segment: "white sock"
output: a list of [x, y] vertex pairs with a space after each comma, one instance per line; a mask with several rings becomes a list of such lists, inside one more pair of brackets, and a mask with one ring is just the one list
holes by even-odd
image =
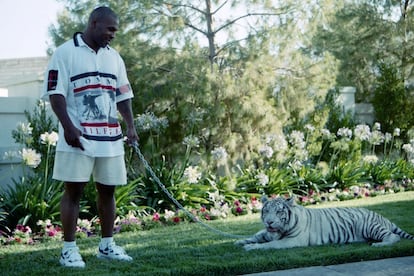
[[113, 237], [103, 237], [102, 239], [101, 237], [100, 245], [105, 246], [113, 242], [114, 241]]
[[71, 242], [64, 241], [63, 245], [63, 249], [66, 249], [76, 247], [76, 241], [69, 241]]

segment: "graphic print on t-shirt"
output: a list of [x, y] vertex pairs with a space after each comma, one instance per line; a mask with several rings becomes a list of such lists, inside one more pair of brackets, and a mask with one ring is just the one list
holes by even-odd
[[97, 72], [90, 72], [78, 75], [71, 78], [71, 82], [73, 86], [73, 91], [76, 104], [78, 108], [78, 117], [83, 128], [83, 136], [88, 139], [92, 140], [107, 141], [114, 141], [122, 138], [121, 129], [117, 119], [116, 98], [116, 76], [109, 74]]

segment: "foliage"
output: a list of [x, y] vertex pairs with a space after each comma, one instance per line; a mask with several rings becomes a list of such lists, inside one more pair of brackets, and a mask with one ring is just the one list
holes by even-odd
[[352, 86], [357, 87], [356, 102], [370, 102], [374, 92], [377, 75], [381, 63], [385, 62], [403, 72], [402, 76], [405, 83], [410, 86], [413, 70], [412, 38], [410, 34], [412, 30], [413, 11], [411, 1], [378, 1], [374, 0], [352, 1], [354, 0], [340, 2], [327, 0], [323, 4], [326, 8], [325, 21], [319, 23], [318, 31], [312, 39], [312, 49], [317, 56], [322, 56], [327, 52], [331, 53], [340, 63], [339, 72], [336, 78], [337, 86]]
[[[137, 115], [136, 121], [137, 127], [147, 140], [144, 149], [151, 150], [150, 163], [142, 163], [132, 148], [126, 148], [127, 156], [129, 185], [117, 188], [116, 193], [117, 213], [121, 218], [132, 212], [138, 217], [143, 217], [166, 210], [177, 210], [170, 198], [159, 185], [148, 171], [149, 165], [174, 198], [187, 208], [193, 210], [205, 210], [201, 217], [216, 218], [244, 214], [254, 200], [262, 195], [297, 195], [301, 198], [329, 193], [331, 190], [344, 191], [368, 185], [381, 186], [393, 181], [404, 184], [403, 189], [411, 189], [410, 182], [413, 177], [414, 146], [411, 142], [404, 145], [399, 137], [400, 133], [397, 128], [392, 134], [382, 133], [380, 124], [375, 124], [372, 128], [367, 125], [361, 124], [352, 128], [340, 127], [335, 134], [326, 129], [308, 124], [303, 126], [304, 131], [288, 129], [286, 134], [269, 133], [259, 141], [257, 148], [250, 148], [251, 161], [245, 160], [241, 163], [233, 166], [225, 146], [216, 147], [209, 153], [200, 148], [200, 141], [196, 136], [190, 135], [184, 138], [181, 145], [185, 150], [184, 156], [176, 156], [173, 165], [165, 158], [158, 159], [157, 146], [169, 122], [150, 114]], [[16, 224], [28, 225], [33, 229], [37, 229], [36, 221], [49, 219], [54, 223], [59, 212], [59, 201], [62, 191], [62, 184], [51, 180], [49, 168], [44, 171], [31, 170], [11, 189], [2, 192], [1, 207], [5, 215], [5, 225], [12, 230]], [[29, 158], [23, 160], [26, 168], [31, 168], [26, 165], [50, 167], [50, 153], [56, 143], [51, 133], [43, 133], [37, 138], [32, 133], [32, 121], [36, 122], [42, 113], [34, 113], [27, 117], [31, 120], [26, 124], [20, 124], [14, 134], [17, 141], [24, 141], [28, 144], [41, 139], [46, 158]], [[81, 204], [81, 219], [93, 219], [96, 213], [96, 194], [92, 179], [86, 188]], [[336, 191], [332, 198], [344, 198]]]
[[[88, 264], [80, 274], [110, 275], [115, 273], [122, 274], [169, 275], [238, 275], [313, 266], [323, 266], [405, 256], [410, 256], [414, 255], [413, 241], [403, 240], [390, 247], [376, 248], [364, 243], [298, 248], [283, 250], [262, 251], [246, 252], [234, 244], [234, 238], [219, 235], [204, 228], [199, 224], [180, 223], [170, 227], [159, 227], [144, 231], [132, 232], [122, 232], [115, 235], [118, 244], [123, 246], [135, 261], [129, 263], [107, 262], [103, 263], [94, 256], [100, 237], [92, 237], [77, 241], [81, 254], [87, 259]], [[44, 275], [50, 273], [59, 275], [74, 273], [74, 270], [60, 266], [57, 261], [61, 250], [61, 242], [50, 241], [43, 243], [36, 243], [30, 246], [18, 244], [7, 246], [0, 246], [0, 254], [2, 258], [0, 269], [10, 275], [22, 275], [27, 274]], [[409, 192], [342, 202], [341, 206], [362, 206], [382, 214], [402, 228], [410, 233], [414, 233], [413, 218], [413, 213], [408, 211], [414, 208], [413, 192]], [[211, 221], [208, 224], [216, 229], [222, 230], [228, 233], [240, 235], [250, 235], [263, 228], [257, 213], [252, 215], [235, 217], [224, 220]], [[333, 207], [339, 204], [334, 202], [327, 204], [322, 204], [312, 207]]]
[[61, 183], [53, 181], [46, 183], [40, 177], [30, 177], [28, 178], [22, 178], [20, 182], [16, 182], [14, 187], [4, 188], [0, 191], [1, 203], [2, 207], [7, 213], [6, 220], [6, 224], [9, 228], [13, 229], [17, 224], [28, 225], [35, 230], [37, 230], [36, 223], [40, 220], [50, 219], [55, 222], [59, 219], [60, 211], [60, 199], [62, 195], [62, 187]]
[[413, 98], [408, 90], [404, 86], [404, 81], [401, 76], [401, 75], [395, 67], [385, 64], [381, 64], [379, 68], [380, 70], [378, 80], [378, 85], [375, 91], [372, 103], [375, 110], [375, 116], [386, 131], [390, 132], [398, 126], [404, 134], [414, 125], [414, 117], [411, 110], [414, 103]]
[[[313, 110], [313, 99], [323, 96], [334, 83], [335, 62], [328, 53], [323, 59], [316, 59], [307, 51], [299, 49], [292, 54], [292, 49], [302, 44], [308, 46], [309, 37], [315, 29], [302, 30], [307, 25], [300, 21], [313, 22], [308, 10], [310, 2], [305, 5], [292, 1], [286, 1], [277, 5], [271, 1], [252, 1], [247, 5], [239, 1], [227, 1], [221, 4], [216, 1], [202, 1], [196, 9], [193, 1], [101, 1], [80, 2], [67, 0], [66, 4], [67, 10], [59, 16], [58, 24], [51, 33], [56, 45], [60, 45], [63, 38], [70, 39], [75, 28], [85, 21], [91, 7], [106, 3], [120, 15], [120, 30], [112, 46], [120, 51], [126, 62], [129, 77], [136, 96], [133, 103], [135, 112], [139, 114], [153, 114], [159, 118], [167, 118], [169, 125], [163, 132], [162, 139], [157, 139], [156, 152], [150, 149], [154, 146], [152, 136], [142, 135], [141, 146], [145, 154], [156, 160], [166, 159], [170, 163], [181, 162], [177, 157], [185, 155], [185, 150], [181, 145], [184, 138], [192, 135], [200, 139], [200, 154], [207, 154], [217, 146], [225, 146], [233, 164], [240, 160], [250, 161], [249, 148], [257, 147], [260, 137], [269, 132], [280, 132], [283, 125], [294, 124]], [[242, 13], [239, 17], [225, 11], [236, 8]], [[219, 36], [227, 38], [222, 40], [214, 39]]]
[[28, 123], [19, 123], [16, 130], [12, 131], [12, 136], [17, 144], [20, 144], [22, 150], [15, 152], [7, 152], [4, 158], [16, 158], [21, 160], [24, 174], [20, 179], [14, 181], [14, 187], [10, 187], [4, 186], [0, 188], [0, 208], [6, 212], [5, 225], [2, 225], [3, 230], [13, 229], [18, 224], [28, 225], [33, 229], [37, 230], [36, 223], [39, 220], [44, 220], [49, 219], [58, 220], [60, 199], [62, 192], [62, 184], [52, 180], [51, 175], [54, 157], [54, 148], [57, 142], [56, 123], [49, 115], [45, 102], [39, 101], [37, 106], [30, 112], [26, 111], [25, 113]]
[[[394, 105], [384, 104], [384, 93], [392, 92], [396, 101], [405, 88], [409, 89], [409, 44], [399, 45], [402, 25], [409, 32], [411, 12], [394, 24], [387, 13], [394, 7], [386, 1], [350, 1], [339, 3], [330, 0], [297, 2], [287, 1], [277, 6], [271, 1], [253, 1], [246, 5], [239, 1], [205, 1], [195, 8], [192, 1], [81, 1], [65, 0], [67, 9], [59, 15], [59, 25], [50, 29], [56, 46], [84, 28], [89, 11], [99, 4], [108, 4], [120, 15], [121, 27], [112, 46], [120, 51], [126, 62], [129, 78], [136, 94], [133, 104], [136, 115], [135, 121], [140, 137], [140, 149], [163, 184], [183, 205], [197, 211], [200, 216], [212, 218], [244, 214], [248, 205], [261, 195], [295, 194], [303, 198], [314, 198], [322, 195], [336, 199], [354, 196], [342, 193], [355, 189], [365, 189], [368, 184], [378, 188], [395, 182], [408, 189], [413, 178], [414, 144], [405, 137], [409, 137], [410, 114], [400, 102]], [[16, 182], [16, 190], [1, 193], [0, 209], [5, 221], [28, 223], [35, 229], [36, 219], [54, 219], [61, 187], [57, 182], [49, 186], [53, 159], [54, 122], [47, 116], [44, 104], [36, 111], [26, 114], [29, 123], [19, 125], [13, 136], [23, 147], [20, 153], [9, 156], [23, 158], [26, 177]], [[169, 211], [174, 212], [173, 218], [184, 219], [130, 147], [126, 147], [129, 185], [117, 189], [117, 215], [129, 221]], [[376, 85], [380, 101], [375, 111], [391, 116], [372, 126], [356, 123], [350, 114], [344, 115], [337, 103], [335, 85], [354, 85], [365, 100]], [[82, 202], [82, 219], [91, 219], [96, 212], [95, 187], [88, 184]], [[238, 29], [243, 17], [235, 18], [232, 13], [218, 17], [218, 11], [228, 7], [244, 9], [247, 28]], [[228, 40], [214, 42], [214, 36], [223, 31]], [[160, 222], [152, 220], [142, 224], [142, 228]], [[28, 189], [33, 192], [28, 198], [23, 192]], [[13, 198], [19, 198], [24, 201], [16, 203]], [[380, 61], [389, 66], [380, 68]], [[395, 72], [405, 73], [402, 79]], [[382, 73], [375, 86], [378, 72]], [[42, 202], [54, 204], [45, 207]], [[247, 35], [241, 39], [238, 33]], [[372, 4], [381, 4], [384, 9]], [[402, 138], [399, 126], [404, 132]]]

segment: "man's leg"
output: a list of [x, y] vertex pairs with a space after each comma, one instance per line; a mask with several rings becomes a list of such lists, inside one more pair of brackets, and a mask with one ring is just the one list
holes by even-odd
[[101, 224], [102, 238], [99, 247], [98, 258], [127, 261], [132, 261], [132, 257], [128, 256], [122, 247], [116, 245], [113, 239], [113, 232], [116, 209], [115, 199], [114, 194], [115, 190], [115, 186], [96, 183], [96, 186], [98, 194], [97, 206]]
[[104, 185], [96, 182], [96, 187], [98, 194], [97, 204], [98, 212], [100, 218], [102, 235], [103, 238], [108, 237], [113, 237], [113, 232], [115, 216], [116, 209], [115, 202], [114, 191], [115, 193], [115, 186]]
[[75, 241], [75, 237], [78, 215], [79, 217], [79, 207], [80, 199], [82, 195], [84, 187], [85, 187], [86, 183], [77, 183], [67, 182], [63, 185], [65, 185], [65, 190], [61, 200], [60, 210], [61, 212], [61, 219], [64, 235], [64, 241], [68, 242]]
[[60, 210], [61, 212], [61, 220], [63, 229], [64, 237], [64, 244], [61, 255], [60, 262], [63, 266], [74, 267], [85, 267], [85, 264], [80, 254], [77, 245], [76, 247], [75, 237], [77, 221], [79, 214], [79, 205], [81, 196], [86, 183], [76, 183], [66, 182], [65, 185], [65, 190], [61, 200]]

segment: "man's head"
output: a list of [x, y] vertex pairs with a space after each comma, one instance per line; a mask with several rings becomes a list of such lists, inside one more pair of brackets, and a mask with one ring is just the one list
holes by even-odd
[[119, 22], [118, 17], [113, 10], [107, 7], [99, 7], [94, 9], [90, 15], [87, 27], [84, 33], [84, 40], [90, 47], [96, 51], [100, 48], [106, 47], [115, 36], [115, 32], [118, 30], [118, 26]]

